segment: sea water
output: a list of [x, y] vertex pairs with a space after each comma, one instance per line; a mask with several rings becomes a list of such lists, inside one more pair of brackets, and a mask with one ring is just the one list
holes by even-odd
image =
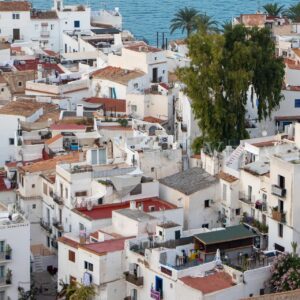
[[[97, 10], [101, 8], [112, 9], [118, 6], [123, 17], [123, 28], [129, 30], [138, 38], [144, 38], [151, 44], [156, 45], [157, 32], [159, 32], [160, 45], [163, 33], [168, 40], [185, 36], [179, 31], [171, 35], [169, 29], [170, 21], [178, 9], [185, 7], [193, 7], [204, 13], [212, 17], [221, 24], [232, 19], [232, 18], [241, 14], [254, 13], [259, 10], [262, 11], [263, 4], [275, 2], [284, 5], [286, 9], [291, 5], [298, 3], [298, 0], [209, 0], [105, 0], [88, 0], [84, 1], [78, 0], [65, 0], [64, 4], [87, 4], [91, 6], [93, 10]], [[51, 0], [32, 0], [34, 7], [40, 9], [49, 9], [52, 5]]]

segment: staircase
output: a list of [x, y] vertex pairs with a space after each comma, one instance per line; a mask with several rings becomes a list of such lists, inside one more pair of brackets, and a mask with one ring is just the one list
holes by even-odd
[[35, 269], [34, 267], [35, 272], [42, 272], [44, 271], [43, 264], [43, 260], [41, 255], [35, 255], [34, 258], [34, 263]]
[[232, 168], [234, 163], [236, 168], [237, 167], [236, 165], [244, 150], [244, 145], [240, 144], [231, 154], [229, 157], [227, 163], [226, 161], [226, 166], [232, 166]]

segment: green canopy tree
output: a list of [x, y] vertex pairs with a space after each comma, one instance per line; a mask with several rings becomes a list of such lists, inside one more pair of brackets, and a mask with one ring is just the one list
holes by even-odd
[[268, 3], [263, 6], [263, 7], [268, 16], [270, 16], [275, 17], [280, 15], [281, 12], [282, 14], [284, 7], [284, 5], [280, 5], [277, 3]]
[[189, 55], [191, 59], [191, 66], [178, 71], [179, 78], [185, 85], [185, 91], [192, 101], [192, 107], [202, 134], [195, 142], [197, 152], [204, 143], [215, 149], [221, 144], [225, 146], [232, 141], [237, 141], [248, 137], [245, 118], [247, 102], [250, 88], [252, 96], [256, 94], [258, 99], [257, 108], [259, 120], [266, 119], [279, 104], [282, 98], [281, 89], [284, 76], [284, 67], [283, 60], [275, 56], [275, 46], [268, 29], [248, 28], [241, 25], [231, 27], [225, 26], [223, 35], [215, 33], [209, 34], [203, 30], [199, 31], [188, 39]]
[[181, 30], [183, 34], [185, 32], [186, 32], [188, 37], [189, 37], [191, 33], [197, 29], [197, 22], [199, 15], [199, 11], [194, 8], [185, 7], [181, 9], [180, 9], [175, 13], [174, 17], [171, 21], [170, 30], [171, 30], [171, 34], [177, 30]]
[[300, 22], [300, 2], [298, 2], [298, 3], [289, 7], [284, 13], [284, 15], [290, 19], [294, 22]]

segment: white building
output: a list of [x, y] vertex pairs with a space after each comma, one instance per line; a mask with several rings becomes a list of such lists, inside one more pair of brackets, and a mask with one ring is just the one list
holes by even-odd
[[23, 288], [25, 292], [31, 289], [30, 281], [30, 223], [17, 213], [9, 213], [1, 204], [0, 209], [0, 299], [18, 299], [19, 295], [18, 288]]
[[219, 215], [216, 204], [219, 199], [218, 189], [219, 187], [218, 180], [209, 174], [204, 170], [200, 168], [194, 168], [160, 179], [160, 197], [165, 200], [180, 207], [184, 208], [184, 229], [207, 228], [212, 228], [221, 226], [221, 223], [219, 219]]

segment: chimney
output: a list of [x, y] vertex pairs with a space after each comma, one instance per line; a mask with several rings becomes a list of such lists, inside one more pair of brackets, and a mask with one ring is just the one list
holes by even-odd
[[76, 115], [78, 117], [83, 117], [83, 105], [81, 104], [77, 104]]

